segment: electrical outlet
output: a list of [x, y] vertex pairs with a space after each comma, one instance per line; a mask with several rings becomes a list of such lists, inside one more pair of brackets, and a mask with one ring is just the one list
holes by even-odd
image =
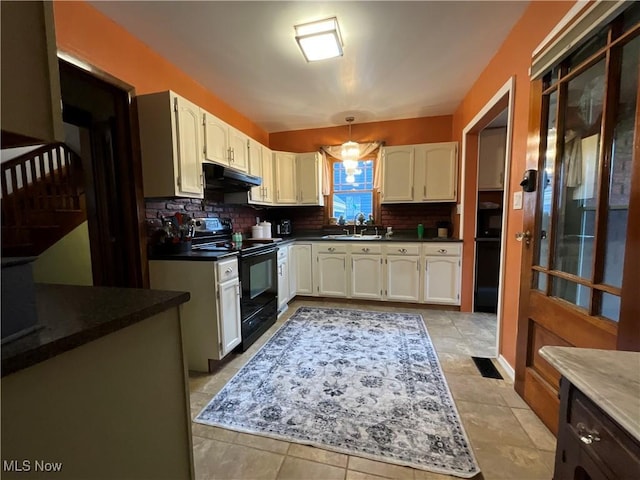
[[456, 207], [456, 214], [461, 214], [462, 210], [462, 206], [461, 204], [457, 204]]
[[523, 208], [523, 192], [521, 191], [517, 191], [519, 192], [514, 192], [513, 197], [513, 209], [515, 210], [519, 210]]

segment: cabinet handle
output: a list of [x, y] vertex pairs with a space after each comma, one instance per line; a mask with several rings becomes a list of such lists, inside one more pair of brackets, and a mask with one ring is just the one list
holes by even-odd
[[234, 164], [235, 162], [235, 150], [233, 147], [231, 150], [231, 160]]
[[446, 249], [445, 249], [439, 249], [438, 252], [443, 254], [448, 252], [447, 251]]
[[423, 197], [426, 197], [426, 185], [424, 185], [423, 188]]
[[232, 273], [233, 271], [234, 270], [230, 267], [226, 269], [225, 272], [226, 273]]
[[330, 252], [334, 252], [335, 250], [335, 248], [333, 247], [329, 247], [328, 250]]
[[600, 442], [600, 435], [598, 431], [594, 429], [590, 430], [581, 422], [577, 424], [577, 429], [580, 440], [585, 444], [589, 445], [595, 442]]
[[238, 284], [237, 287], [237, 296], [241, 298], [241, 293], [240, 284]]
[[405, 248], [398, 249], [399, 252], [403, 254], [404, 254], [408, 251], [407, 250], [406, 248]]
[[370, 249], [368, 248], [362, 248], [362, 251], [366, 253], [367, 251], [368, 253]]

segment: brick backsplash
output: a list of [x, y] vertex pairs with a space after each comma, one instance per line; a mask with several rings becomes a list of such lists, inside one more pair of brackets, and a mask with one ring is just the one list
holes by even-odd
[[385, 226], [392, 226], [395, 230], [410, 229], [415, 229], [418, 224], [423, 224], [425, 228], [435, 228], [440, 221], [450, 222], [452, 217], [452, 211], [456, 205], [447, 204], [383, 204], [381, 207], [381, 218], [380, 223]]
[[[212, 217], [231, 218], [235, 231], [240, 231], [250, 236], [251, 226], [255, 225], [256, 217], [275, 223], [282, 219], [291, 219], [294, 231], [321, 231], [324, 226], [324, 207], [290, 207], [256, 208], [242, 205], [226, 204], [220, 201], [182, 198], [169, 198], [161, 199], [155, 198], [146, 200], [146, 218], [149, 235], [161, 226], [160, 215], [171, 216], [178, 212], [185, 213], [193, 217]], [[451, 221], [454, 205], [448, 204], [395, 204], [393, 205], [381, 205], [381, 218], [375, 223], [380, 226], [393, 226], [395, 230], [414, 229], [420, 222], [427, 228], [435, 228], [440, 221]]]
[[171, 216], [178, 212], [184, 213], [194, 218], [201, 217], [210, 217], [231, 218], [235, 231], [240, 231], [246, 234], [250, 233], [252, 225], [255, 225], [257, 216], [264, 220], [266, 210], [262, 209], [258, 210], [250, 206], [226, 204], [210, 200], [193, 199], [185, 198], [167, 198], [161, 199], [155, 198], [145, 200], [146, 212], [147, 233], [150, 234], [161, 226], [160, 216]]

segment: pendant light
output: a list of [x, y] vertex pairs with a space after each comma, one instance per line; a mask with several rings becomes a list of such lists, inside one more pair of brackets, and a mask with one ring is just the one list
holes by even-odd
[[341, 154], [343, 166], [347, 174], [347, 183], [353, 183], [353, 177], [356, 173], [360, 152], [359, 145], [351, 140], [351, 124], [355, 119], [353, 116], [345, 117], [345, 121], [349, 124], [349, 140], [342, 145]]

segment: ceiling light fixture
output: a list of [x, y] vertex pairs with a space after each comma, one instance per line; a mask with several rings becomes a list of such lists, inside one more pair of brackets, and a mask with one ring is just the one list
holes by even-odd
[[307, 61], [309, 62], [342, 56], [343, 54], [341, 36], [336, 16], [323, 20], [294, 26], [296, 33], [296, 39]]

